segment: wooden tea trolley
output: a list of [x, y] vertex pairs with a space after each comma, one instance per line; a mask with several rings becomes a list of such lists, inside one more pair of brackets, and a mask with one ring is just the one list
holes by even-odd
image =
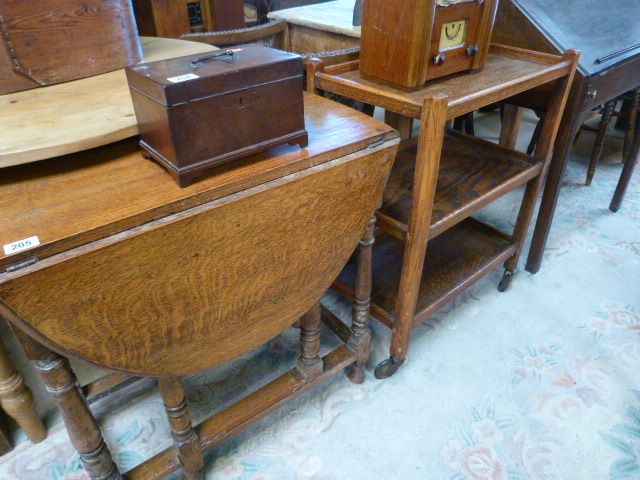
[[[309, 148], [282, 146], [221, 166], [187, 188], [180, 188], [158, 163], [143, 158], [133, 138], [87, 151], [4, 169], [0, 185], [0, 239], [4, 245], [31, 242], [31, 248], [17, 248], [15, 254], [0, 254], [0, 315], [8, 320], [59, 405], [72, 442], [92, 479], [113, 480], [122, 478], [66, 359], [76, 356], [108, 370], [158, 378], [175, 444], [127, 473], [128, 479], [161, 478], [181, 468], [189, 479], [203, 478], [203, 454], [297, 395], [347, 367], [352, 381], [363, 382], [369, 342], [367, 265], [373, 231], [372, 215], [380, 200], [399, 142], [397, 132], [379, 121], [314, 95], [305, 94], [305, 121], [309, 136]], [[301, 319], [301, 353], [297, 366], [221, 413], [193, 428], [179, 377], [228, 362], [259, 347]], [[330, 327], [344, 343], [320, 358], [320, 298], [344, 266], [361, 239], [358, 305], [350, 328], [329, 318]]]
[[[424, 88], [410, 93], [364, 79], [360, 76], [357, 62], [325, 71], [319, 59], [310, 63], [308, 70], [308, 90], [317, 92], [328, 91], [382, 107], [402, 120], [421, 119], [420, 136], [402, 143], [384, 195], [377, 222], [380, 232], [377, 236], [373, 259], [372, 314], [393, 329], [390, 357], [376, 367], [376, 376], [381, 379], [392, 375], [406, 359], [411, 330], [433, 315], [437, 310], [503, 262], [505, 271], [499, 286], [501, 291], [508, 287], [517, 264], [545, 172], [578, 57], [578, 52], [568, 51], [561, 57], [496, 45], [492, 45], [484, 69], [476, 74], [461, 73], [428, 82]], [[549, 82], [554, 84], [538, 151], [531, 156], [464, 134], [444, 130], [448, 121], [489, 104]], [[470, 217], [477, 211], [524, 184], [526, 188], [514, 229], [510, 235]], [[353, 297], [354, 267], [347, 266], [334, 287], [348, 297]]]

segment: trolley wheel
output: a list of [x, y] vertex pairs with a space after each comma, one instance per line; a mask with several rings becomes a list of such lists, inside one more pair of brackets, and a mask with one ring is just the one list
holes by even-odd
[[513, 271], [505, 269], [505, 270], [501, 279], [498, 285], [498, 291], [502, 292], [506, 291], [509, 287], [511, 283], [513, 276]]
[[374, 371], [375, 377], [379, 379], [383, 379], [391, 377], [399, 368], [404, 362], [404, 359], [400, 360], [396, 360], [392, 356], [378, 364]]

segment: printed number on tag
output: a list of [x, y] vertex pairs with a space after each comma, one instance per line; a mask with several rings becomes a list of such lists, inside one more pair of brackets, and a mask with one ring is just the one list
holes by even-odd
[[184, 75], [167, 78], [167, 80], [173, 83], [178, 83], [193, 79], [199, 78], [199, 76], [194, 74], [186, 74]]
[[22, 251], [36, 246], [40, 245], [39, 237], [34, 236], [29, 238], [21, 240], [8, 244], [4, 245], [4, 251], [6, 255], [8, 255]]

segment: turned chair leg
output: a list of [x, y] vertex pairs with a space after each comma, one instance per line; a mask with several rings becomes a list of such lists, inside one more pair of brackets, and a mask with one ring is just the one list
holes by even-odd
[[52, 352], [35, 361], [35, 367], [41, 374], [47, 390], [55, 399], [59, 407], [72, 443], [79, 455], [90, 478], [94, 480], [123, 480], [104, 441], [99, 427], [81, 391], [76, 378], [72, 371], [66, 358]]
[[184, 470], [186, 480], [202, 480], [204, 476], [204, 463], [200, 439], [193, 428], [190, 415], [186, 401], [184, 388], [180, 379], [175, 377], [158, 377], [159, 387], [171, 428], [175, 447], [179, 458]]
[[367, 225], [356, 252], [356, 272], [354, 290], [354, 300], [352, 312], [352, 319], [351, 332], [348, 342], [349, 347], [357, 353], [357, 362], [347, 370], [347, 374], [351, 381], [359, 384], [364, 382], [364, 368], [369, 358], [370, 350], [371, 332], [369, 327], [372, 283], [372, 252], [374, 241], [374, 228], [377, 217], [373, 216]]
[[308, 378], [315, 378], [323, 373], [323, 362], [320, 356], [320, 345], [321, 305], [319, 300], [311, 308], [308, 312], [304, 314], [300, 320], [300, 347], [301, 351], [297, 368]]
[[591, 185], [594, 174], [602, 152], [605, 134], [610, 122], [617, 100], [615, 99], [605, 103], [602, 112], [601, 117], [592, 152], [589, 166], [587, 172], [587, 176], [585, 184], [588, 186]]
[[16, 420], [19, 425], [27, 435], [31, 442], [36, 443], [40, 442], [46, 438], [47, 434], [46, 429], [39, 417], [36, 411], [32, 393], [25, 384], [23, 376], [14, 369], [10, 362], [9, 355], [0, 339], [0, 405], [7, 414]]

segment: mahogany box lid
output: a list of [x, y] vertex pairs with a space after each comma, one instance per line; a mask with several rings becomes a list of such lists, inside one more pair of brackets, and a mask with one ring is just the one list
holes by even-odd
[[200, 55], [192, 55], [127, 67], [126, 74], [129, 86], [138, 90], [165, 106], [170, 106], [209, 96], [231, 92], [296, 76], [302, 76], [303, 70], [302, 58], [298, 55], [255, 44], [249, 44]]

